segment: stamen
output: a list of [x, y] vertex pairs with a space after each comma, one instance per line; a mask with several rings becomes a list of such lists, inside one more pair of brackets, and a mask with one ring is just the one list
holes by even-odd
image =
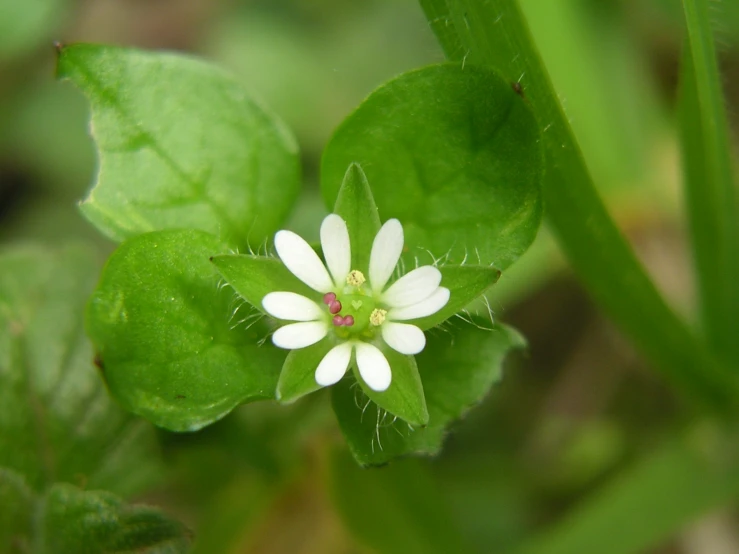
[[335, 315], [332, 320], [333, 325], [338, 327], [344, 325], [345, 320], [342, 316], [338, 315]]
[[326, 293], [323, 297], [323, 302], [327, 305], [331, 305], [336, 299], [336, 294], [332, 292], [328, 292], [330, 293]]
[[329, 312], [333, 314], [335, 314], [339, 313], [342, 309], [342, 305], [340, 301], [335, 300], [329, 304]]
[[351, 270], [347, 276], [346, 281], [348, 285], [358, 287], [365, 283], [366, 281], [365, 277], [361, 271], [357, 270]]
[[348, 315], [344, 317], [344, 319], [343, 324], [348, 327], [353, 326], [354, 324], [354, 318], [352, 315]]
[[370, 315], [370, 321], [371, 325], [376, 326], [380, 326], [384, 322], [386, 318], [387, 310], [379, 308], [375, 308]]

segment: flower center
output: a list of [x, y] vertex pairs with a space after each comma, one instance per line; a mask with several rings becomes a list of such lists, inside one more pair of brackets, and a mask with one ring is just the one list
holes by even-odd
[[[339, 315], [343, 318], [344, 326], [354, 334], [360, 333], [364, 331], [369, 327], [372, 313], [375, 311], [375, 302], [371, 297], [363, 294], [345, 294], [340, 297], [340, 301], [342, 308]], [[347, 317], [352, 323], [352, 325], [346, 325]], [[336, 324], [336, 318], [333, 323]]]

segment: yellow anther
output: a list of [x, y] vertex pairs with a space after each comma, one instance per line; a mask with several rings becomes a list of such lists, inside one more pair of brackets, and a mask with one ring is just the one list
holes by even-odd
[[371, 325], [376, 326], [380, 326], [384, 322], [386, 318], [387, 310], [377, 308], [372, 311], [370, 315], [370, 321]]
[[358, 270], [351, 270], [348, 275], [346, 281], [348, 285], [358, 287], [365, 283], [366, 280], [362, 272]]

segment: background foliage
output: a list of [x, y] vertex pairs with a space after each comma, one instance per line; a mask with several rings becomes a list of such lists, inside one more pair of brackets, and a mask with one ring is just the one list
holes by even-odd
[[[99, 549], [182, 551], [196, 532], [195, 552], [605, 552], [706, 553], [739, 551], [734, 506], [739, 487], [735, 428], [708, 415], [706, 409], [733, 410], [732, 379], [703, 380], [696, 369], [735, 366], [735, 314], [709, 294], [714, 289], [733, 301], [731, 229], [704, 225], [716, 208], [731, 212], [733, 167], [725, 145], [737, 122], [732, 109], [739, 89], [739, 10], [734, 3], [686, 3], [690, 41], [684, 51], [685, 13], [676, 0], [521, 0], [521, 6], [556, 93], [550, 97], [540, 76], [518, 68], [532, 53], [516, 42], [496, 64], [507, 79], [519, 83], [553, 149], [565, 144], [568, 123], [581, 150], [579, 179], [590, 180], [666, 302], [657, 303], [643, 280], [599, 273], [594, 261], [610, 254], [575, 238], [573, 195], [549, 193], [546, 202], [557, 210], [530, 250], [502, 276], [489, 298], [496, 318], [516, 326], [527, 339], [530, 349], [508, 359], [504, 377], [482, 404], [454, 425], [438, 458], [396, 462], [382, 470], [362, 471], [351, 460], [330, 409], [330, 394], [320, 393], [288, 407], [262, 403], [244, 406], [197, 434], [171, 434], [123, 412], [107, 396], [82, 329], [82, 308], [112, 247], [81, 216], [74, 203], [87, 195], [97, 164], [87, 131], [88, 103], [71, 85], [55, 82], [53, 40], [109, 43], [198, 53], [227, 68], [296, 132], [304, 185], [288, 227], [314, 240], [324, 209], [318, 186], [320, 157], [334, 128], [378, 85], [400, 73], [445, 58], [433, 32], [437, 31], [449, 57], [481, 63], [482, 28], [514, 18], [506, 2], [479, 3], [423, 1], [423, 8], [409, 0], [293, 2], [82, 2], [46, 0], [37, 2], [5, 2], [0, 9], [0, 317], [5, 332], [0, 338], [0, 500], [15, 509], [0, 511], [0, 552], [74, 552], [80, 536], [61, 521], [88, 510], [123, 534], [98, 529]], [[721, 130], [724, 107], [712, 67], [707, 23], [714, 26], [730, 128]], [[490, 334], [460, 324], [455, 341], [473, 353]], [[438, 25], [457, 31], [458, 44], [444, 43]], [[423, 356], [443, 357], [444, 337]], [[429, 427], [426, 438], [434, 451], [442, 435]], [[708, 346], [696, 354], [695, 337], [705, 337]], [[681, 162], [691, 180], [681, 191]], [[596, 309], [580, 282], [607, 311]], [[684, 149], [693, 154], [680, 158], [680, 122]], [[575, 277], [559, 245], [583, 280]], [[700, 151], [691, 142], [714, 145]]]

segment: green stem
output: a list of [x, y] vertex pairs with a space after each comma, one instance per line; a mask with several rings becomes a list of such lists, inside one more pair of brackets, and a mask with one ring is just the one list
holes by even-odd
[[549, 221], [572, 266], [596, 300], [669, 379], [713, 408], [719, 410], [735, 409], [739, 395], [739, 381], [717, 361], [678, 318], [664, 301], [607, 212], [594, 187], [583, 158], [519, 8], [515, 0], [420, 0], [429, 22], [450, 59], [493, 66], [512, 82], [517, 82], [542, 125], [542, 138], [546, 154], [546, 175], [543, 182], [543, 192]]
[[726, 118], [706, 0], [683, 0], [688, 38], [684, 54], [681, 79], [680, 110], [681, 136], [685, 180], [686, 206], [690, 223], [703, 323], [708, 343], [735, 366], [739, 366], [739, 341], [735, 340], [739, 324], [739, 286], [735, 283], [739, 272], [739, 213], [735, 186], [733, 178]]

